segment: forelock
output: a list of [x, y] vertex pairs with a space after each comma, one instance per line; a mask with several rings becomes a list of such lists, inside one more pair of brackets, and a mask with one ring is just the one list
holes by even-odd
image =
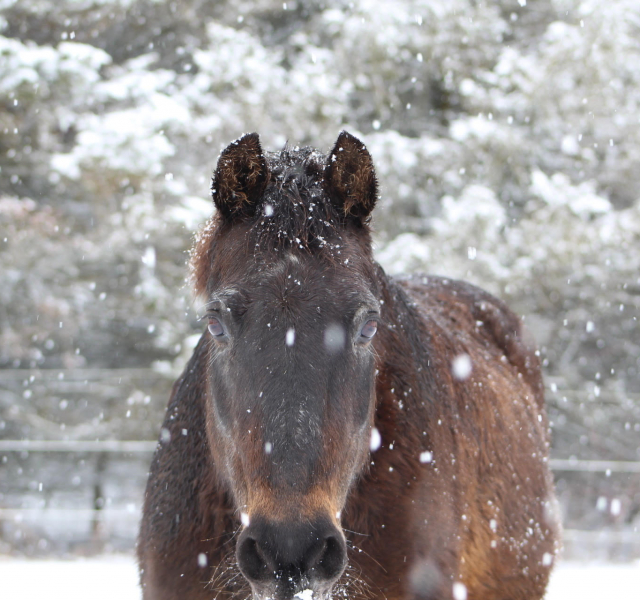
[[327, 195], [324, 183], [324, 174], [327, 160], [325, 155], [310, 147], [300, 148], [285, 147], [281, 152], [267, 154], [270, 178], [257, 211], [252, 230], [256, 242], [262, 249], [275, 250], [290, 248], [295, 249], [320, 250], [330, 248], [340, 241], [341, 217]]

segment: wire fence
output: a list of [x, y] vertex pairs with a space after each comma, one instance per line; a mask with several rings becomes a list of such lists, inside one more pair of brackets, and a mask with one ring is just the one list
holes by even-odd
[[[0, 535], [0, 553], [83, 552], [85, 548], [129, 550], [134, 546], [148, 466], [157, 445], [155, 439], [175, 373], [144, 369], [15, 370], [0, 370], [0, 439]], [[547, 393], [550, 418], [553, 424], [554, 445], [549, 463], [555, 475], [558, 495], [566, 528], [564, 532], [565, 554], [574, 557], [627, 559], [640, 557], [640, 460], [635, 460], [640, 442], [640, 396], [627, 394], [622, 390], [601, 390], [594, 386], [579, 390], [568, 389], [562, 381], [549, 379]]]
[[[57, 452], [96, 453], [149, 454], [155, 451], [158, 443], [150, 441], [130, 440], [104, 440], [90, 441], [68, 440], [0, 440], [0, 452]], [[604, 460], [588, 460], [573, 458], [550, 458], [549, 463], [552, 471], [567, 472], [640, 473], [640, 461]]]

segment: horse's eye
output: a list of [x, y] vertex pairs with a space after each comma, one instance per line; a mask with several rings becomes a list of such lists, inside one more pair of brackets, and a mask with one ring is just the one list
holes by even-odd
[[362, 328], [360, 334], [361, 341], [365, 342], [371, 340], [375, 335], [377, 331], [378, 326], [378, 322], [374, 319], [369, 319]]
[[217, 318], [213, 316], [208, 316], [208, 329], [212, 336], [217, 337], [221, 337], [225, 335], [224, 329], [221, 323]]

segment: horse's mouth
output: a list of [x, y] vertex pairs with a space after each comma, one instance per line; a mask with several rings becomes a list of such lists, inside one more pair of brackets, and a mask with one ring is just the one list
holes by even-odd
[[332, 597], [330, 593], [317, 593], [308, 588], [301, 592], [291, 595], [253, 595], [253, 600], [328, 600]]
[[312, 588], [311, 586], [297, 585], [282, 586], [277, 584], [269, 585], [269, 589], [253, 590], [253, 600], [330, 600], [333, 586], [321, 590]]

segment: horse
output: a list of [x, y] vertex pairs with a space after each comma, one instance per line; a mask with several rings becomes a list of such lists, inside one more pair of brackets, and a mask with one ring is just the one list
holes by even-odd
[[310, 147], [286, 147], [280, 152], [263, 152], [257, 133], [245, 134], [221, 152], [211, 185], [216, 212], [197, 238], [191, 258], [191, 278], [208, 324], [184, 371], [174, 385], [150, 469], [137, 549], [144, 600], [274, 599], [326, 600], [333, 597], [374, 600], [535, 600], [543, 597], [558, 548], [560, 531], [548, 458], [550, 445], [539, 356], [520, 321], [502, 301], [468, 283], [432, 276], [389, 277], [372, 257], [370, 217], [379, 193], [372, 157], [357, 138], [343, 130], [328, 156]]

